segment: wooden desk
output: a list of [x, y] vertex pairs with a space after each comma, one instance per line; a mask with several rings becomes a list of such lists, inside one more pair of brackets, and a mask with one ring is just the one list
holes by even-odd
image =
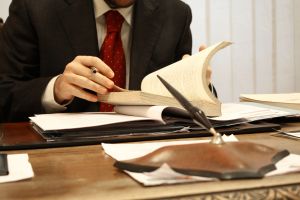
[[[173, 199], [189, 199], [193, 198], [202, 199], [295, 199], [300, 199], [300, 173], [271, 177], [260, 179], [210, 182], [203, 182], [188, 184], [174, 185], [151, 187], [144, 187], [130, 178], [130, 177], [113, 167], [114, 161], [104, 153], [100, 145], [92, 145], [88, 146], [30, 150], [8, 151], [3, 151], [10, 154], [17, 153], [28, 153], [35, 175], [33, 179], [10, 183], [0, 184], [0, 199], [74, 199], [160, 199], [164, 198]], [[243, 135], [237, 136], [241, 140], [253, 141], [279, 148], [285, 148], [294, 153], [300, 154], [300, 141], [270, 136], [268, 132], [259, 134]], [[290, 124], [286, 129], [294, 129], [300, 127], [300, 123], [296, 124]]]

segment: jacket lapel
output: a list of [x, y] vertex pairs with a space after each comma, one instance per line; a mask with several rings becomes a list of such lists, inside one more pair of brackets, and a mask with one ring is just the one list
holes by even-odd
[[133, 23], [132, 42], [131, 51], [130, 80], [129, 85], [130, 89], [140, 89], [140, 85], [141, 81], [147, 73], [147, 69], [153, 50], [155, 44], [159, 34], [161, 30], [161, 24], [162, 20], [159, 11], [159, 5], [158, 0], [137, 0], [136, 3], [134, 13]]
[[98, 56], [99, 51], [97, 39], [96, 24], [94, 15], [93, 4], [92, 0], [65, 0], [66, 4], [64, 8], [59, 11], [59, 16], [64, 27], [64, 28], [76, 56], [77, 55], [89, 55]]

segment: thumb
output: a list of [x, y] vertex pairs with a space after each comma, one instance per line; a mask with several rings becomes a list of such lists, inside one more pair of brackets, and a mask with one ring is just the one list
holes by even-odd
[[207, 48], [208, 47], [204, 44], [202, 44], [201, 46], [200, 44], [199, 51], [201, 51]]

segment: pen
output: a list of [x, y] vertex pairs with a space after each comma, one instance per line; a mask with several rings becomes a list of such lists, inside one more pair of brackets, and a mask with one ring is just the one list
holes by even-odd
[[[118, 92], [122, 92], [129, 91], [116, 85], [114, 85], [112, 89], [113, 91]], [[98, 71], [96, 67], [92, 67], [90, 68], [92, 75], [93, 75], [97, 73]]]
[[96, 67], [91, 67], [90, 69], [92, 74], [96, 74], [98, 70], [97, 69]]
[[195, 123], [200, 126], [206, 129], [207, 130], [214, 136], [211, 142], [214, 144], [220, 144], [224, 143], [224, 142], [220, 134], [214, 128], [202, 110], [197, 107], [193, 106], [187, 99], [166, 81], [161, 77], [158, 74], [157, 76], [158, 78], [167, 89], [174, 97], [188, 112]]

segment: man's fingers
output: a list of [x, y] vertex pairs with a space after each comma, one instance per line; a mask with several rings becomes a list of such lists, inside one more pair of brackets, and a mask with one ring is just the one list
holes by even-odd
[[78, 75], [72, 74], [74, 75], [62, 76], [61, 76], [56, 80], [54, 90], [54, 97], [56, 101], [57, 102], [61, 104], [65, 101], [69, 101], [74, 97], [78, 97], [84, 99], [88, 101], [95, 102], [97, 101], [97, 96], [93, 94], [86, 91], [79, 86], [78, 86], [75, 84], [72, 83], [76, 82], [74, 83], [78, 82], [78, 77], [74, 77]]
[[114, 82], [110, 79], [114, 77], [114, 72], [100, 59], [96, 57], [88, 56], [77, 56], [74, 60], [67, 65], [63, 73], [56, 81], [54, 87], [54, 92], [55, 100], [59, 103], [61, 103], [71, 99], [75, 96], [92, 102], [97, 101], [97, 96], [93, 94], [88, 92], [87, 90], [93, 91], [100, 94], [107, 94], [108, 90], [114, 87]]
[[106, 88], [110, 89], [112, 88], [114, 84], [112, 80], [103, 75], [99, 72], [94, 73], [92, 70], [92, 69], [82, 65], [81, 63], [76, 63], [76, 61], [73, 65], [74, 69], [72, 70], [74, 74], [84, 77], [88, 80], [85, 81], [94, 81], [94, 82], [99, 84]]
[[114, 73], [111, 68], [107, 65], [100, 59], [96, 57], [90, 56], [77, 56], [74, 60], [80, 63], [85, 66], [89, 67], [93, 67], [97, 68], [98, 72], [109, 78], [112, 78], [114, 75]]
[[[200, 51], [201, 51], [207, 48], [207, 46], [203, 44], [204, 45], [200, 45], [199, 50]], [[188, 58], [190, 55], [188, 54], [184, 54], [182, 57], [182, 59]]]
[[188, 54], [184, 54], [182, 57], [182, 59], [188, 58], [190, 55]]
[[201, 51], [207, 48], [207, 46], [203, 44], [201, 46], [200, 44], [199, 51]]
[[107, 93], [107, 91], [106, 87], [103, 86], [92, 81], [86, 77], [81, 76], [74, 74], [71, 75], [67, 77], [68, 81], [69, 82], [74, 85], [79, 86], [77, 87], [83, 88], [96, 92], [96, 93], [105, 94]]
[[97, 73], [92, 74], [90, 78], [90, 79], [99, 84], [105, 87], [105, 88], [112, 89], [114, 85], [114, 82], [105, 76], [104, 76], [101, 74], [97, 72]]
[[87, 100], [87, 101], [96, 102], [98, 101], [97, 96], [84, 90], [81, 88], [74, 85], [70, 85], [70, 88], [69, 89], [72, 94], [76, 97]]

